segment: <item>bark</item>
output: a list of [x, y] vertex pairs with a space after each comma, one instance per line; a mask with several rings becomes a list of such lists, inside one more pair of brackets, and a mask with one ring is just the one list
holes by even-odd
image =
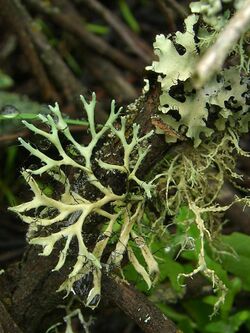
[[173, 322], [169, 320], [166, 316], [162, 314], [160, 310], [156, 307], [148, 300], [146, 296], [136, 290], [133, 286], [126, 283], [111, 277], [105, 276], [104, 275], [102, 284], [103, 288], [103, 297], [107, 298], [117, 305], [120, 309], [136, 322], [139, 327], [145, 332], [150, 333], [176, 333], [177, 331], [176, 327]]
[[8, 332], [15, 333], [22, 333], [22, 332], [8, 312], [5, 307], [3, 303], [0, 300], [0, 333], [4, 333]]

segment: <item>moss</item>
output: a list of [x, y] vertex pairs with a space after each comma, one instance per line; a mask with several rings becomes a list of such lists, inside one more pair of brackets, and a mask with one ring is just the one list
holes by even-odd
[[223, 133], [214, 133], [209, 140], [205, 140], [199, 147], [195, 149], [190, 145], [186, 145], [179, 154], [172, 156], [168, 156], [159, 168], [154, 182], [156, 185], [155, 198], [160, 216], [159, 221], [164, 221], [166, 214], [174, 216], [178, 215], [183, 206], [187, 206], [192, 214], [191, 223], [187, 223], [182, 234], [187, 235], [191, 224], [196, 225], [198, 232], [198, 236], [195, 240], [198, 247], [198, 259], [197, 266], [191, 273], [185, 274], [180, 274], [178, 278], [185, 277], [183, 278], [191, 277], [199, 272], [201, 272], [211, 280], [214, 289], [219, 296], [214, 308], [215, 313], [226, 297], [227, 288], [212, 269], [209, 269], [206, 259], [205, 252], [205, 241], [213, 248], [213, 239], [217, 237], [218, 223], [218, 217], [221, 224], [221, 213], [229, 209], [234, 203], [239, 202], [249, 205], [250, 201], [248, 197], [241, 199], [237, 198], [230, 204], [226, 206], [218, 206], [217, 199], [220, 191], [226, 179], [233, 181], [242, 175], [235, 173], [237, 157], [241, 155], [249, 157], [250, 155], [242, 150], [239, 146], [239, 138], [235, 130], [229, 129]]

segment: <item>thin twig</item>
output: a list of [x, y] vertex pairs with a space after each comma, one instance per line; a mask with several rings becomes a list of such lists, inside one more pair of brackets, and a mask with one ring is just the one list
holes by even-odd
[[130, 47], [132, 51], [136, 54], [142, 59], [143, 59], [145, 63], [149, 63], [152, 61], [153, 55], [152, 49], [138, 36], [132, 31], [128, 29], [126, 25], [121, 21], [117, 15], [113, 13], [107, 8], [103, 4], [96, 0], [82, 0], [88, 7], [92, 9], [102, 17], [120, 36]]
[[194, 86], [198, 88], [202, 87], [215, 73], [219, 71], [229, 53], [242, 34], [249, 28], [250, 22], [250, 0], [246, 0], [244, 5], [235, 14], [229, 21], [225, 28], [221, 31], [215, 43], [208, 50], [201, 59], [197, 65], [196, 69], [193, 75]]
[[174, 32], [178, 29], [176, 29], [176, 25], [174, 19], [173, 10], [167, 6], [164, 0], [156, 0], [156, 3], [159, 8], [165, 17], [168, 27], [169, 32]]
[[[90, 75], [90, 77], [94, 76], [96, 80], [100, 82], [110, 97], [114, 98], [119, 104], [121, 102], [126, 103], [130, 102], [138, 97], [138, 93], [137, 91], [130, 82], [129, 78], [137, 78], [132, 72], [128, 77], [124, 75], [120, 69], [116, 67], [114, 63], [107, 59], [86, 49], [82, 56], [83, 64], [86, 68], [87, 72], [87, 76]], [[78, 44], [77, 37], [70, 35], [65, 37], [66, 39], [66, 43], [71, 47], [75, 48]], [[105, 112], [102, 106], [101, 108], [98, 111], [97, 122], [102, 123], [106, 118]], [[101, 107], [100, 101], [97, 106], [97, 107]]]
[[59, 99], [58, 95], [50, 81], [48, 77], [44, 67], [35, 48], [31, 37], [27, 30], [25, 20], [21, 14], [25, 9], [18, 0], [9, 0], [11, 1], [0, 0], [0, 14], [2, 18], [6, 23], [6, 25], [11, 27], [17, 35], [21, 46], [25, 55], [28, 60], [31, 67], [31, 70], [36, 78], [39, 86], [43, 95], [45, 100], [57, 100]]
[[78, 14], [76, 10], [68, 1], [64, 0], [57, 1], [53, 0], [51, 1], [53, 6], [49, 5], [49, 6], [42, 2], [37, 0], [25, 0], [25, 2], [31, 6], [36, 10], [52, 18], [54, 22], [63, 28], [72, 33], [79, 38], [86, 45], [92, 49], [96, 52], [107, 57], [113, 61], [117, 64], [134, 72], [134, 73], [141, 74], [144, 67], [139, 62], [135, 61], [120, 51], [111, 46], [101, 38], [93, 34], [86, 29], [83, 23], [82, 17]]
[[65, 97], [66, 97], [67, 101], [71, 103], [75, 101], [75, 98], [82, 94], [86, 94], [87, 90], [81, 83], [73, 74], [67, 66], [59, 54], [56, 50], [52, 48], [47, 39], [42, 33], [34, 29], [32, 31], [32, 26], [30, 26], [30, 33], [33, 39], [33, 41], [37, 48], [40, 52], [41, 59], [42, 59], [51, 75], [57, 84], [62, 90]]
[[36, 28], [29, 14], [24, 7], [19, 10], [19, 15], [22, 16], [26, 26], [26, 28], [32, 39], [34, 44], [40, 53], [40, 57], [44, 63], [47, 67], [51, 75], [54, 79], [59, 87], [63, 90], [64, 95], [67, 99], [70, 102], [74, 101], [75, 96], [79, 96], [80, 93], [86, 92], [86, 90], [78, 80], [74, 76], [70, 70], [64, 62], [61, 57], [56, 50], [52, 48], [45, 35], [40, 31]]
[[12, 134], [6, 134], [0, 135], [0, 143], [16, 142], [14, 141], [16, 141], [18, 137], [25, 137], [30, 134], [29, 133], [28, 131], [19, 131], [21, 132], [17, 132]]
[[91, 55], [87, 53], [88, 61], [88, 67], [97, 80], [101, 82], [105, 89], [108, 91], [112, 98], [115, 98], [117, 102], [126, 102], [124, 103], [130, 102], [135, 99], [138, 95], [136, 91], [130, 83], [123, 78], [125, 77], [121, 73], [112, 63], [98, 55]]
[[173, 8], [180, 16], [183, 19], [185, 19], [188, 15], [189, 14], [185, 7], [178, 2], [179, 1], [173, 0], [165, 0], [165, 2], [169, 4], [169, 6]]

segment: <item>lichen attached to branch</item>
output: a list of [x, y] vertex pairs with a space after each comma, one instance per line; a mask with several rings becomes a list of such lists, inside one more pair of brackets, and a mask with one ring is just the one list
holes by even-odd
[[[136, 172], [150, 148], [145, 148], [145, 143], [151, 136], [152, 132], [140, 137], [139, 132], [139, 125], [133, 124], [132, 138], [128, 141], [125, 134], [126, 126], [126, 117], [121, 117], [121, 124], [114, 125], [120, 113], [121, 109], [115, 112], [115, 102], [112, 102], [109, 117], [104, 126], [98, 131], [94, 119], [94, 112], [97, 101], [94, 93], [89, 103], [81, 97], [87, 116], [91, 138], [90, 142], [85, 146], [78, 143], [72, 136], [67, 125], [62, 116], [58, 105], [50, 107], [51, 115], [40, 115], [40, 120], [51, 128], [49, 133], [25, 121], [22, 122], [33, 132], [41, 136], [50, 142], [58, 152], [59, 158], [50, 157], [37, 148], [19, 138], [20, 144], [41, 162], [41, 166], [36, 168], [23, 170], [22, 174], [32, 191], [34, 196], [32, 200], [10, 209], [19, 215], [23, 221], [30, 225], [28, 236], [30, 244], [42, 246], [44, 251], [40, 255], [49, 256], [59, 242], [62, 247], [57, 264], [54, 270], [60, 270], [65, 264], [68, 254], [72, 249], [73, 243], [77, 242], [78, 250], [75, 265], [71, 270], [66, 281], [61, 285], [60, 290], [74, 291], [74, 282], [89, 276], [92, 283], [87, 293], [85, 302], [86, 306], [94, 308], [99, 303], [101, 291], [100, 281], [103, 263], [102, 257], [112, 235], [114, 226], [121, 222], [118, 240], [107, 261], [108, 266], [120, 266], [124, 256], [128, 251], [128, 258], [137, 271], [144, 278], [149, 288], [158, 272], [158, 266], [152, 255], [148, 255], [146, 259], [147, 268], [144, 270], [131, 249], [131, 244], [135, 244], [135, 226], [141, 223], [145, 198], [151, 198], [152, 185], [141, 180], [136, 176]], [[108, 131], [119, 139], [124, 151], [122, 165], [108, 163], [96, 158], [94, 152], [98, 142]], [[126, 175], [127, 182], [133, 182], [134, 194], [128, 193], [116, 194], [110, 187], [106, 187], [92, 168], [94, 163], [98, 164], [101, 169], [107, 172], [119, 172]], [[87, 248], [84, 238], [84, 226], [90, 222], [95, 213], [105, 221], [101, 232], [92, 251]], [[76, 174], [80, 172], [82, 179], [91, 186], [95, 195], [93, 199], [79, 193], [67, 175], [67, 167], [74, 168]], [[46, 173], [63, 188], [59, 198], [45, 193], [39, 186], [39, 177]], [[145, 253], [151, 254], [145, 242], [144, 247], [139, 249], [145, 259]], [[66, 149], [62, 144], [62, 135], [67, 141]], [[126, 201], [129, 194], [129, 205]]]

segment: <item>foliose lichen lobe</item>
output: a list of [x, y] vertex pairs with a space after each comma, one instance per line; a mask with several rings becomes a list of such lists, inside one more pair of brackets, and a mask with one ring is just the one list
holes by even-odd
[[[194, 89], [192, 82], [192, 77], [195, 67], [201, 56], [206, 50], [208, 46], [203, 42], [209, 34], [207, 26], [203, 24], [198, 25], [199, 15], [193, 14], [185, 19], [185, 32], [178, 32], [171, 36], [158, 35], [154, 44], [154, 49], [158, 60], [153, 61], [152, 65], [147, 67], [146, 69], [157, 73], [162, 92], [160, 97], [159, 114], [162, 120], [176, 131], [181, 133], [192, 139], [195, 147], [199, 146], [204, 138], [208, 137], [217, 131], [224, 131], [226, 126], [229, 126], [236, 129], [242, 133], [246, 133], [250, 119], [248, 111], [249, 107], [246, 102], [246, 98], [248, 90], [247, 80], [241, 77], [238, 66], [226, 67], [219, 74], [214, 77], [200, 89]], [[173, 138], [166, 137], [167, 142]]]

